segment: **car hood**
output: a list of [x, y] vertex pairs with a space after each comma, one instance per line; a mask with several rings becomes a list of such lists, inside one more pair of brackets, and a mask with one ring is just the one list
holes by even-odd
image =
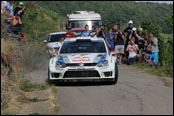
[[59, 59], [63, 59], [65, 63], [99, 63], [97, 62], [101, 59], [107, 59], [107, 54], [105, 53], [89, 53], [91, 54], [87, 53], [88, 54], [82, 53], [84, 54], [61, 54], [57, 57], [59, 57]]
[[60, 48], [62, 44], [59, 42], [51, 42], [47, 44], [47, 47], [53, 48], [58, 47]]

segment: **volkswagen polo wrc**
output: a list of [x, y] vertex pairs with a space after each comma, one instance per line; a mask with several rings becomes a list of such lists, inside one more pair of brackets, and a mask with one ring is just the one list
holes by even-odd
[[114, 84], [117, 83], [118, 75], [118, 70], [116, 60], [114, 53], [110, 52], [103, 38], [89, 37], [76, 37], [78, 38], [73, 38], [65, 39], [61, 47], [57, 53], [57, 57], [54, 57], [50, 59], [48, 71], [48, 79], [49, 83], [58, 82], [67, 82], [88, 81], [106, 81]]

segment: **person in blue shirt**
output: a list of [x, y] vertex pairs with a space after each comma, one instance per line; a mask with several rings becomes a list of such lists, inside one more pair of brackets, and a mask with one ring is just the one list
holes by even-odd
[[110, 51], [114, 51], [114, 46], [115, 48], [114, 43], [114, 38], [115, 34], [112, 30], [112, 27], [110, 27], [109, 30], [110, 31], [105, 34], [105, 40], [108, 47]]
[[82, 32], [82, 37], [88, 37], [90, 35], [89, 26], [87, 25], [85, 25], [85, 31]]

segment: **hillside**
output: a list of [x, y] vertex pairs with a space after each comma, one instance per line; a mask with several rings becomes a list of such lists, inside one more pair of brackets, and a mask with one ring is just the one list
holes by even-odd
[[[38, 6], [37, 6], [36, 2], [34, 2], [28, 1], [30, 2], [25, 1], [24, 4], [26, 5], [24, 6], [28, 8], [27, 14], [23, 16], [23, 25], [22, 30], [25, 34], [29, 40], [35, 41], [36, 40], [42, 40], [47, 39], [49, 33], [52, 32], [63, 31], [64, 26], [64, 22], [66, 22], [66, 19], [58, 14], [45, 9], [43, 9]], [[17, 1], [16, 4], [18, 3]]]
[[124, 27], [127, 25], [128, 20], [132, 19], [135, 23], [135, 26], [138, 26], [144, 20], [149, 19], [162, 30], [163, 33], [171, 33], [172, 31], [167, 25], [165, 22], [165, 19], [169, 17], [172, 13], [173, 15], [173, 4], [168, 4], [148, 3], [139, 3], [128, 1], [127, 2], [123, 1], [115, 1], [117, 2], [111, 1], [70, 1], [72, 2], [65, 1], [61, 1], [57, 2], [53, 1], [43, 1], [45, 2], [39, 1], [38, 4], [39, 5], [46, 9], [48, 9], [60, 14], [61, 15], [65, 17], [66, 17], [66, 15], [76, 10], [84, 10], [95, 11], [101, 14], [101, 15], [103, 19], [103, 24], [108, 25], [115, 23], [121, 24], [123, 28]]

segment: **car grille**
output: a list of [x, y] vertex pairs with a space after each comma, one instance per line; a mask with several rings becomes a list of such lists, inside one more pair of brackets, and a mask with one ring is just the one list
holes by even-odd
[[78, 77], [100, 77], [99, 73], [96, 71], [68, 71], [64, 74], [64, 78], [75, 77], [75, 78]]
[[[70, 67], [73, 66], [80, 66], [80, 64], [78, 63], [74, 63], [68, 64], [68, 63], [65, 65]], [[96, 66], [98, 64], [96, 63], [84, 63], [84, 66]]]

